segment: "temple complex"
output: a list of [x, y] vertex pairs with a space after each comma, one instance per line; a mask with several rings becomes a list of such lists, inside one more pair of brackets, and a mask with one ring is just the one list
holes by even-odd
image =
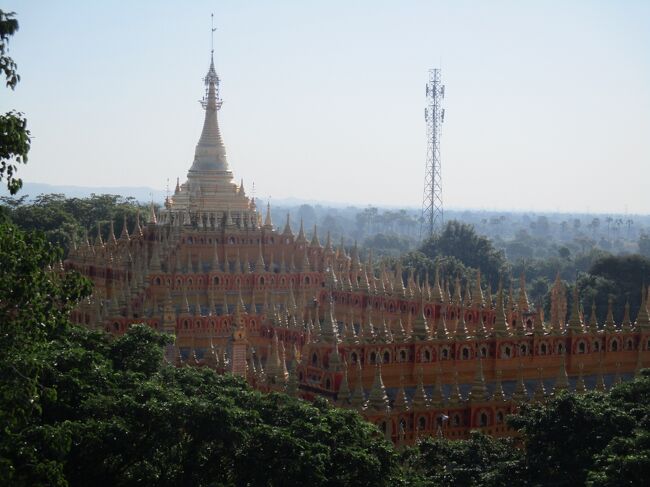
[[480, 276], [463, 288], [460, 280], [438, 275], [417, 277], [410, 269], [390, 268], [360, 259], [359, 248], [333, 244], [328, 235], [318, 235], [318, 228], [292, 230], [289, 218], [276, 227], [268, 204], [263, 215], [230, 170], [218, 122], [220, 81], [212, 59], [205, 80], [205, 121], [185, 183], [178, 184], [158, 213], [153, 207], [146, 221], [115, 235], [112, 222], [106, 242], [101, 234], [76, 244], [64, 266], [82, 273], [94, 281], [94, 294], [73, 313], [73, 321], [118, 335], [137, 322], [175, 336], [175, 343], [166, 350], [166, 360], [181, 366], [206, 367], [239, 375], [262, 391], [283, 391], [309, 400], [319, 395], [342, 407], [355, 409], [382, 429], [395, 444], [409, 444], [424, 435], [465, 438], [474, 429], [497, 436], [512, 435], [503, 419], [525, 401], [542, 401], [561, 390], [603, 389], [650, 364], [650, 323], [647, 288], [643, 290], [640, 310], [627, 309], [621, 323], [614, 320], [611, 303], [606, 321], [599, 324], [593, 306], [589, 314], [580, 309], [577, 288], [569, 293], [558, 277], [553, 287], [550, 318], [529, 304], [523, 275], [518, 292], [484, 287]]

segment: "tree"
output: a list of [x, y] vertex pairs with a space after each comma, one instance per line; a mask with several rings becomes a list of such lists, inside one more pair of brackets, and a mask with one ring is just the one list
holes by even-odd
[[650, 370], [641, 371], [641, 376], [634, 381], [621, 384], [615, 387], [610, 394], [610, 399], [612, 406], [628, 413], [637, 425], [629, 435], [616, 437], [612, 439], [604, 450], [595, 456], [595, 463], [588, 476], [589, 484], [597, 487], [627, 485], [642, 485], [647, 482], [647, 475], [650, 469]]
[[[9, 192], [13, 195], [22, 187], [22, 180], [16, 177], [17, 165], [27, 162], [27, 157], [30, 147], [30, 134], [27, 128], [27, 123], [22, 113], [12, 110], [0, 116], [0, 181], [5, 178]], [[13, 12], [5, 12], [0, 9], [0, 68], [6, 80], [6, 86], [14, 90], [20, 79], [15, 61], [8, 54], [8, 45], [10, 38], [18, 29], [18, 23]]]
[[432, 487], [455, 486], [479, 486], [524, 485], [524, 473], [523, 452], [515, 447], [515, 441], [511, 439], [495, 439], [474, 431], [469, 440], [451, 440], [427, 438], [418, 443], [414, 448], [407, 449], [402, 456], [406, 478], [410, 479], [413, 485]]
[[595, 237], [595, 235], [600, 226], [601, 222], [600, 218], [597, 217], [592, 219], [588, 226], [592, 231], [592, 233]]
[[558, 248], [558, 255], [563, 259], [569, 259], [571, 255], [571, 252], [569, 248], [565, 246], [562, 246]]
[[[601, 278], [607, 282], [612, 283], [607, 286], [615, 301], [615, 313], [617, 320], [622, 317], [624, 305], [628, 300], [631, 307], [633, 320], [640, 305], [641, 297], [641, 289], [644, 283], [650, 283], [650, 259], [637, 255], [627, 255], [621, 256], [605, 255], [595, 259], [588, 270], [588, 274], [597, 278]], [[606, 305], [607, 300], [603, 299], [600, 303], [602, 306]]]
[[374, 207], [370, 206], [357, 214], [356, 217], [357, 226], [359, 231], [359, 236], [362, 237], [373, 233], [374, 224], [376, 219], [378, 215], [378, 209]]
[[363, 247], [367, 249], [372, 249], [375, 256], [392, 255], [399, 255], [409, 250], [413, 243], [408, 239], [394, 234], [390, 235], [386, 235], [382, 233], [379, 233], [367, 238], [363, 242]]
[[639, 252], [642, 255], [646, 257], [650, 258], [650, 235], [646, 234], [642, 234], [639, 238], [638, 242]]
[[99, 225], [104, 239], [108, 237], [110, 226], [110, 220], [114, 222], [116, 235], [120, 236], [125, 218], [129, 231], [134, 228], [137, 213], [141, 214], [140, 221], [145, 222], [148, 210], [147, 206], [138, 204], [133, 198], [127, 198], [117, 195], [99, 195], [93, 194], [87, 198], [67, 198], [62, 194], [41, 194], [32, 201], [27, 202], [25, 197], [17, 198], [0, 197], [0, 210], [12, 221], [22, 229], [43, 231], [47, 239], [51, 242], [62, 247], [65, 256], [72, 242], [73, 237], [78, 242], [83, 238], [84, 230], [89, 230], [93, 236], [97, 234], [97, 225]]
[[420, 250], [424, 255], [433, 260], [438, 256], [454, 257], [468, 267], [481, 270], [482, 275], [496, 288], [498, 284], [500, 276], [507, 271], [506, 262], [502, 252], [495, 249], [492, 243], [487, 237], [478, 235], [475, 231], [473, 226], [453, 220], [447, 223], [442, 233], [431, 237], [423, 243]]
[[529, 295], [531, 302], [536, 303], [541, 303], [549, 290], [550, 282], [546, 277], [538, 277], [531, 282]]
[[57, 397], [58, 389], [42, 382], [50, 365], [49, 359], [57, 338], [69, 327], [68, 314], [79, 300], [90, 293], [90, 284], [75, 273], [55, 272], [61, 252], [37, 233], [26, 234], [13, 225], [0, 222], [0, 422], [3, 426], [3, 433], [0, 437], [0, 479], [22, 478], [23, 472], [28, 469], [27, 477], [43, 479], [45, 483], [57, 484], [59, 470], [55, 462], [40, 462], [38, 449], [20, 446], [29, 445], [38, 437], [42, 447], [55, 454], [60, 453], [58, 435], [36, 426], [43, 412], [44, 404]]
[[536, 480], [535, 485], [564, 486], [584, 485], [587, 476], [594, 463], [594, 456], [607, 446], [612, 437], [629, 435], [634, 426], [633, 422], [621, 412], [611, 408], [605, 396], [598, 393], [583, 395], [564, 394], [552, 399], [548, 405], [532, 404], [523, 405], [520, 415], [510, 417], [510, 424], [521, 432], [524, 436], [526, 460], [531, 478]]
[[641, 485], [645, 483], [650, 462], [650, 442], [648, 437], [650, 412], [650, 370], [645, 370], [635, 380], [614, 386], [609, 393], [592, 392], [582, 395], [563, 392], [552, 398], [545, 404], [525, 404], [518, 414], [508, 419], [509, 424], [522, 434], [528, 484], [538, 486], [609, 485]]

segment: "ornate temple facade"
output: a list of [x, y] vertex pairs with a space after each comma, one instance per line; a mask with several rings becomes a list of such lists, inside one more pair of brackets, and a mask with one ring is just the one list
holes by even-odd
[[606, 322], [598, 324], [594, 307], [589, 318], [578, 306], [576, 290], [568, 310], [566, 290], [559, 277], [553, 287], [550, 320], [528, 303], [523, 276], [518, 293], [501, 289], [494, 294], [477, 279], [463, 289], [459, 280], [445, 280], [441, 275], [416, 277], [411, 270], [392, 269], [359, 260], [359, 249], [333, 245], [328, 235], [319, 236], [316, 227], [307, 235], [301, 224], [296, 234], [287, 219], [281, 229], [272, 224], [270, 206], [263, 217], [241, 182], [237, 185], [227, 160], [217, 116], [220, 107], [219, 80], [212, 61], [205, 79], [205, 122], [186, 181], [178, 185], [159, 213], [152, 209], [147, 222], [115, 235], [112, 222], [107, 242], [99, 235], [92, 241], [88, 238], [71, 250], [65, 268], [78, 270], [94, 282], [94, 294], [72, 314], [76, 322], [118, 335], [137, 322], [175, 336], [175, 343], [166, 350], [166, 359], [176, 364], [205, 367], [242, 376], [255, 387], [265, 391], [279, 390], [308, 399], [321, 396], [340, 406], [355, 409], [382, 428], [388, 438], [398, 444], [413, 443], [419, 436], [434, 435], [460, 439], [477, 429], [496, 436], [511, 435], [503, 419], [525, 401], [541, 401], [560, 390], [602, 389], [650, 364], [650, 319], [647, 308], [648, 290], [642, 290], [642, 303], [633, 320], [628, 306], [622, 322], [616, 324], [610, 307]]

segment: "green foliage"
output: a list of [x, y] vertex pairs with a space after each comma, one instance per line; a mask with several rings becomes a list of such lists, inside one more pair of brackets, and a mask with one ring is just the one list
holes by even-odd
[[42, 230], [49, 241], [63, 248], [66, 254], [72, 244], [71, 239], [75, 239], [77, 243], [81, 242], [84, 235], [84, 230], [91, 230], [91, 239], [96, 235], [98, 224], [102, 233], [102, 238], [107, 239], [110, 229], [110, 221], [114, 221], [116, 236], [119, 237], [126, 217], [127, 226], [130, 231], [134, 228], [137, 212], [141, 213], [141, 222], [146, 221], [147, 207], [139, 204], [132, 198], [126, 198], [116, 195], [103, 194], [99, 195], [94, 194], [86, 198], [67, 198], [62, 194], [41, 194], [31, 202], [27, 202], [26, 197], [16, 198], [0, 197], [0, 209], [5, 216], [21, 228], [25, 230]]
[[[47, 387], [60, 391], [51, 401], [44, 401], [42, 419], [26, 440], [42, 455], [35, 463], [57, 465], [56, 472], [71, 485], [392, 485], [400, 477], [397, 459], [391, 445], [387, 444], [375, 427], [365, 422], [354, 412], [333, 409], [324, 402], [306, 403], [282, 394], [264, 394], [252, 390], [242, 381], [232, 376], [218, 376], [212, 370], [165, 366], [160, 359], [160, 344], [166, 340], [144, 325], [132, 327], [126, 335], [110, 343], [105, 336], [77, 329], [71, 331], [66, 340], [58, 343], [49, 356], [57, 365], [49, 370], [44, 381]], [[16, 461], [14, 481], [27, 483], [40, 479], [39, 473]], [[138, 354], [158, 357], [155, 362], [137, 360]], [[54, 481], [58, 478], [50, 471], [45, 481]]]
[[480, 486], [525, 485], [524, 480], [525, 466], [523, 460], [523, 452], [517, 448], [514, 439], [495, 439], [474, 431], [469, 440], [449, 440], [428, 438], [420, 442], [413, 448], [406, 449], [402, 455], [406, 478], [410, 479], [412, 485], [431, 487], [456, 486]]
[[116, 370], [126, 370], [143, 373], [149, 375], [157, 371], [163, 358], [163, 346], [174, 343], [172, 337], [168, 335], [153, 334], [148, 328], [140, 326], [130, 328], [130, 332], [124, 336], [113, 346], [109, 355], [112, 361], [113, 368]]
[[424, 242], [420, 250], [429, 260], [438, 257], [452, 257], [461, 262], [464, 266], [481, 270], [482, 275], [496, 288], [501, 275], [507, 271], [506, 262], [502, 252], [495, 249], [491, 241], [486, 237], [477, 234], [473, 226], [453, 220], [447, 223], [441, 235], [434, 235]]
[[609, 394], [595, 393], [580, 395], [563, 393], [544, 404], [530, 404], [523, 406], [519, 414], [510, 418], [509, 423], [521, 432], [524, 443], [525, 459], [530, 485], [550, 486], [597, 485], [641, 485], [646, 482], [650, 464], [650, 370], [645, 370], [637, 380], [616, 385]]
[[511, 418], [509, 424], [522, 432], [525, 438], [526, 462], [532, 479], [537, 479], [536, 485], [563, 486], [584, 485], [589, 470], [593, 467], [594, 457], [615, 437], [626, 436], [633, 430], [634, 422], [621, 411], [612, 408], [606, 397], [601, 394], [595, 393], [583, 396], [568, 394], [563, 394], [551, 400], [548, 405], [530, 404], [523, 406], [520, 415]]
[[[57, 395], [57, 389], [43, 383], [43, 378], [50, 365], [50, 354], [59, 336], [65, 333], [69, 326], [68, 319], [69, 312], [78, 301], [90, 293], [90, 284], [75, 273], [61, 274], [50, 270], [57, 265], [60, 253], [40, 234], [25, 234], [13, 225], [0, 222], [0, 379], [0, 422], [3, 426], [3, 433], [0, 437], [0, 478], [12, 478], [19, 464], [33, 465], [35, 469], [43, 470], [42, 474], [48, 476], [56, 470], [54, 464], [40, 462], [35, 458], [39, 453], [30, 447], [32, 436], [58, 442], [56, 432], [44, 433], [43, 429], [34, 430], [31, 425], [42, 415], [45, 402], [53, 400]], [[57, 445], [49, 443], [43, 447], [56, 451]]]
[[550, 283], [548, 279], [544, 277], [538, 277], [531, 282], [530, 286], [530, 290], [528, 293], [531, 302], [538, 304], [539, 303], [543, 303], [544, 298], [549, 291]]
[[650, 259], [637, 255], [616, 256], [610, 255], [596, 260], [589, 269], [590, 274], [608, 279], [616, 283], [619, 288], [622, 295], [640, 295], [641, 286], [644, 282], [648, 282], [650, 275]]
[[362, 246], [366, 249], [372, 249], [374, 256], [398, 256], [408, 251], [411, 247], [411, 242], [409, 239], [393, 234], [385, 235], [387, 234], [379, 233], [364, 239]]
[[[412, 251], [403, 255], [400, 260], [403, 267], [403, 278], [406, 279], [409, 273], [409, 269], [413, 269], [416, 276], [423, 278], [428, 274], [430, 283], [433, 283], [436, 267], [437, 265], [441, 275], [451, 279], [460, 278], [462, 285], [473, 284], [473, 281], [476, 277], [476, 270], [466, 266], [459, 260], [454, 257], [440, 256], [432, 259], [419, 251]], [[394, 267], [398, 259], [384, 260], [385, 264]]]
[[[16, 177], [17, 165], [27, 162], [27, 157], [30, 147], [30, 134], [27, 129], [26, 120], [21, 113], [12, 110], [0, 116], [0, 180], [6, 179], [7, 187], [13, 196], [22, 186], [22, 180]], [[13, 90], [16, 86], [20, 79], [15, 61], [8, 54], [8, 42], [18, 29], [18, 23], [13, 12], [5, 12], [0, 9], [0, 69], [6, 80], [6, 86]]]
[[622, 320], [625, 303], [629, 302], [632, 314], [631, 319], [635, 318], [641, 302], [641, 289], [644, 284], [650, 283], [650, 259], [637, 255], [618, 256], [608, 255], [594, 261], [586, 275], [580, 277], [579, 283], [583, 298], [584, 309], [591, 305], [591, 296], [595, 297], [598, 308], [599, 319], [603, 320], [606, 314], [608, 297], [612, 297], [614, 301], [614, 312], [616, 320]]
[[639, 485], [647, 483], [648, 473], [650, 469], [650, 370], [643, 370], [641, 378], [634, 381], [621, 384], [611, 391], [610, 397], [611, 403], [631, 418], [635, 425], [633, 431], [628, 435], [615, 437], [595, 458], [594, 468], [589, 472], [588, 485], [599, 486]]

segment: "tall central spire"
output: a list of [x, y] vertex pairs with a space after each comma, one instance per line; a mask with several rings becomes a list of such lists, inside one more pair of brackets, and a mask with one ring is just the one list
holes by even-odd
[[212, 49], [209, 68], [204, 78], [205, 94], [201, 102], [205, 112], [203, 128], [195, 150], [194, 160], [187, 174], [187, 180], [177, 188], [165, 206], [169, 208], [169, 215], [175, 214], [163, 222], [182, 222], [187, 225], [197, 221], [205, 222], [205, 215], [210, 215], [210, 221], [217, 222], [222, 220], [242, 222], [253, 218], [256, 222], [258, 217], [253, 203], [246, 195], [243, 185], [235, 183], [233, 175], [226, 158], [226, 152], [218, 124], [217, 114], [222, 105], [219, 89], [220, 81], [215, 68], [214, 49]]
[[[195, 150], [195, 157], [190, 172], [195, 171], [210, 171], [229, 172], [229, 167], [227, 161], [225, 148], [220, 131], [217, 118], [217, 111], [222, 107], [222, 101], [220, 97], [219, 88], [220, 80], [216, 72], [214, 64], [214, 49], [212, 49], [210, 67], [204, 79], [204, 83], [206, 88], [206, 93], [201, 103], [205, 111], [205, 116], [203, 128], [200, 138]], [[212, 28], [212, 33], [217, 29]]]

